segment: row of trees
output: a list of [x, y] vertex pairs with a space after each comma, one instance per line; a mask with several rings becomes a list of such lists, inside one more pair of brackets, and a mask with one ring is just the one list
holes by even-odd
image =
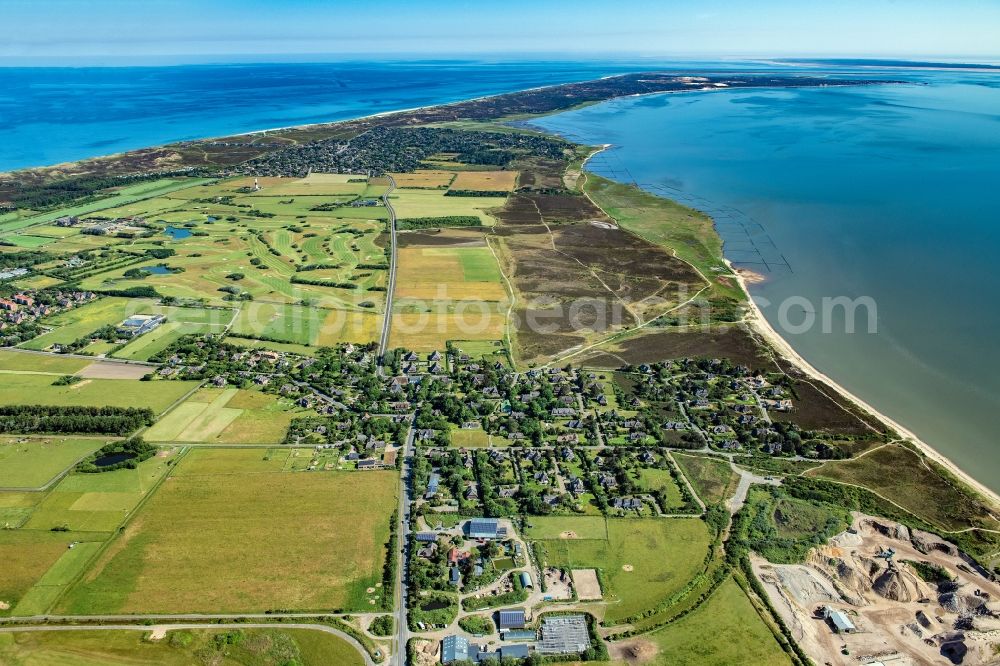
[[0, 432], [29, 434], [34, 433], [82, 433], [124, 436], [154, 422], [154, 414], [150, 408], [94, 407], [85, 407], [77, 406], [67, 407], [36, 405], [13, 405], [0, 407]]

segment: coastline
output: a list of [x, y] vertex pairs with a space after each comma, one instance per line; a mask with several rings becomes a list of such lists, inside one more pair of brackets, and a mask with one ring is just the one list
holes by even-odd
[[[747, 274], [733, 267], [728, 259], [722, 258], [749, 301], [749, 314], [747, 323], [767, 341], [775, 351], [807, 375], [826, 384], [878, 420], [893, 429], [953, 475], [995, 505], [1000, 507], [1000, 495], [972, 477], [952, 461], [915, 435], [912, 431], [885, 415], [814, 367], [774, 330], [752, 298], [748, 285], [759, 282], [757, 274]], [[513, 92], [489, 94], [450, 102], [383, 111], [347, 119], [263, 129], [216, 137], [205, 137], [73, 161], [1, 172], [0, 177], [20, 172], [54, 170], [71, 165], [96, 160], [115, 159], [131, 153], [161, 147], [195, 144], [199, 142], [265, 135], [272, 132], [329, 126], [361, 120], [388, 117], [427, 109], [442, 108], [514, 94]], [[560, 114], [591, 103], [601, 103], [615, 99], [692, 92], [708, 92], [730, 89], [711, 86], [694, 86], [681, 90], [663, 90], [628, 94], [548, 112], [532, 114], [532, 118]], [[570, 82], [531, 87], [515, 92], [527, 92], [574, 84]], [[582, 170], [590, 158], [611, 146], [605, 143], [593, 151], [581, 163]], [[910, 81], [886, 80], [873, 82], [878, 85], [915, 83]], [[611, 79], [625, 74], [605, 75], [596, 80]], [[740, 90], [752, 90], [764, 86], [745, 86]], [[860, 81], [853, 85], [871, 84]], [[506, 122], [500, 119], [491, 122]]]
[[[869, 403], [847, 389], [827, 375], [816, 368], [797, 352], [791, 344], [777, 332], [766, 318], [750, 293], [749, 285], [765, 282], [767, 277], [748, 269], [735, 267], [728, 258], [723, 257], [724, 262], [746, 296], [749, 311], [745, 323], [765, 340], [775, 352], [810, 378], [824, 383], [874, 418], [895, 431], [904, 440], [910, 441], [926, 456], [933, 460], [958, 479], [995, 506], [1000, 508], [1000, 495], [970, 475], [950, 459], [922, 440], [911, 430], [878, 410]], [[610, 148], [614, 144], [604, 143], [594, 147], [581, 163], [581, 171], [586, 175], [586, 164], [594, 156]], [[665, 198], [658, 194], [649, 192], [654, 196]], [[648, 94], [672, 94], [668, 92]]]
[[926, 456], [940, 465], [950, 473], [995, 505], [1000, 507], [1000, 496], [970, 475], [944, 455], [919, 438], [916, 434], [890, 417], [884, 414], [828, 376], [817, 369], [796, 351], [793, 346], [774, 329], [750, 294], [747, 279], [726, 259], [726, 263], [732, 271], [741, 288], [747, 295], [750, 311], [746, 323], [766, 341], [776, 352], [811, 378], [825, 383], [873, 417], [897, 432], [902, 439], [910, 441]]

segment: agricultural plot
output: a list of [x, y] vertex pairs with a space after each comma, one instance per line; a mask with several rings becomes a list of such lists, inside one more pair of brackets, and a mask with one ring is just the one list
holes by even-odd
[[[350, 195], [362, 196], [368, 184], [366, 175], [350, 174], [336, 174], [310, 173], [307, 177], [299, 179], [262, 179], [261, 190], [255, 194], [277, 196]], [[232, 182], [247, 183], [252, 187], [252, 179], [240, 179]]]
[[49, 355], [25, 353], [7, 350], [0, 350], [0, 371], [7, 372], [25, 372], [48, 373], [59, 375], [75, 374], [91, 363], [87, 360], [75, 358]]
[[435, 190], [405, 189], [394, 191], [389, 197], [398, 218], [446, 217], [451, 216], [471, 216], [478, 217], [484, 226], [492, 226], [496, 219], [487, 211], [504, 206], [505, 197], [479, 197], [445, 196], [443, 191]]
[[197, 382], [179, 381], [162, 381], [148, 382], [126, 379], [86, 379], [74, 384], [63, 386], [52, 386], [53, 377], [45, 375], [23, 374], [5, 374], [0, 385], [0, 405], [33, 404], [59, 406], [86, 406], [147, 407], [159, 414], [196, 386]]
[[66, 528], [73, 531], [94, 532], [111, 532], [118, 528], [136, 507], [156, 485], [168, 470], [172, 458], [169, 452], [139, 463], [135, 469], [123, 469], [97, 474], [74, 473], [63, 478], [35, 509], [22, 529], [29, 530], [49, 530]]
[[636, 655], [641, 655], [641, 663], [653, 666], [728, 666], [732, 664], [751, 666], [775, 666], [792, 663], [741, 588], [730, 578], [719, 587], [705, 603], [680, 620], [652, 633], [610, 645], [612, 663], [616, 666], [628, 666], [637, 662]]
[[449, 189], [455, 191], [472, 191], [509, 192], [513, 191], [516, 185], [518, 175], [517, 171], [462, 171], [457, 174]]
[[0, 559], [4, 564], [4, 574], [0, 579], [0, 616], [7, 616], [43, 577], [69, 550], [69, 544], [76, 542], [91, 542], [103, 536], [83, 533], [18, 530], [0, 530]]
[[[598, 569], [604, 586], [605, 620], [621, 621], [650, 609], [682, 588], [702, 569], [711, 539], [708, 528], [702, 520], [679, 518], [628, 519], [607, 519], [607, 538], [574, 538], [562, 533], [576, 531], [575, 521], [592, 519], [561, 518], [565, 525], [560, 534], [566, 537], [538, 541], [544, 550], [546, 565], [570, 569]], [[580, 526], [593, 534], [597, 523], [589, 522]], [[550, 532], [555, 528], [551, 525], [545, 525]]]
[[455, 305], [448, 304], [442, 310], [409, 312], [401, 305], [393, 316], [390, 347], [402, 347], [419, 352], [426, 352], [445, 349], [448, 340], [464, 340], [495, 341], [503, 338], [506, 320], [504, 311], [492, 304], [485, 302]]
[[397, 188], [447, 189], [455, 178], [456, 174], [454, 172], [442, 170], [425, 170], [419, 169], [411, 173], [396, 173], [390, 174], [396, 184]]
[[199, 473], [218, 469], [218, 460], [211, 469], [198, 470], [199, 458], [181, 461], [177, 474], [169, 479], [83, 578], [58, 604], [63, 611], [74, 613], [107, 612], [192, 612], [263, 611], [269, 609], [338, 609], [360, 611], [382, 607], [381, 581], [392, 512], [396, 504], [397, 476], [391, 472], [265, 472], [253, 474]]
[[282, 441], [292, 419], [302, 410], [294, 409], [288, 401], [281, 401], [273, 395], [237, 389], [201, 389], [184, 402], [176, 407], [145, 432], [144, 436], [148, 441], [235, 444], [276, 444]]
[[365, 343], [377, 338], [380, 320], [377, 314], [369, 312], [351, 312], [343, 310], [330, 310], [292, 305], [280, 305], [261, 303], [254, 303], [244, 306], [231, 331], [236, 334], [304, 345], [332, 346], [340, 342]]
[[398, 250], [398, 268], [396, 297], [402, 299], [409, 298], [423, 300], [463, 300], [506, 301], [507, 295], [498, 265], [490, 250], [484, 245], [480, 247], [409, 247]]
[[23, 525], [30, 516], [35, 506], [45, 497], [42, 493], [31, 491], [0, 491], [0, 527], [4, 530], [13, 530]]
[[22, 438], [2, 437], [0, 441], [0, 487], [29, 489], [41, 487], [81, 459], [104, 445], [104, 440], [95, 439], [41, 438]]
[[442, 350], [448, 340], [483, 341], [492, 342], [503, 338], [506, 326], [507, 294], [496, 259], [483, 242], [473, 242], [459, 246], [411, 246], [398, 249], [398, 268], [395, 310], [390, 344], [418, 351]]

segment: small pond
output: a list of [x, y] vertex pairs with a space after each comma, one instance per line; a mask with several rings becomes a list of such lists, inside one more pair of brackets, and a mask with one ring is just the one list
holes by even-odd
[[178, 240], [190, 237], [193, 233], [191, 231], [185, 228], [171, 226], [167, 226], [163, 233], [169, 236], [174, 240]]
[[147, 266], [140, 269], [151, 274], [163, 275], [172, 273], [169, 267], [164, 265], [157, 265], [155, 266]]
[[96, 459], [93, 464], [98, 467], [107, 467], [121, 463], [131, 459], [135, 457], [135, 455], [130, 453], [110, 453]]

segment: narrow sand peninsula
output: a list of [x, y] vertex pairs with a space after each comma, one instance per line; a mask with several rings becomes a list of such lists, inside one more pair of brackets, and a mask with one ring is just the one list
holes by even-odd
[[[972, 477], [945, 456], [924, 442], [911, 431], [894, 420], [880, 412], [814, 367], [807, 361], [783, 338], [775, 330], [751, 297], [749, 301], [750, 311], [746, 322], [767, 341], [777, 353], [811, 377], [827, 384], [884, 424], [896, 431], [902, 437], [911, 441], [928, 457], [932, 459], [986, 498], [995, 505], [1000, 506], [1000, 496]], [[726, 260], [727, 265], [732, 269], [742, 289], [749, 295], [748, 283], [742, 272], [733, 268], [730, 262]]]

